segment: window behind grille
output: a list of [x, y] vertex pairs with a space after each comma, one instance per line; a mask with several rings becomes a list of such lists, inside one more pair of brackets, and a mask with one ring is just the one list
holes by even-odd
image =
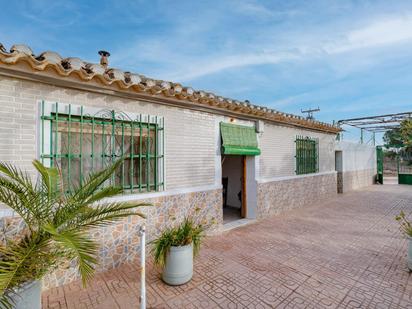
[[[163, 119], [157, 116], [139, 115], [134, 119], [123, 113], [117, 113], [113, 111], [101, 111], [91, 115], [83, 112], [83, 107], [80, 107], [80, 113], [74, 113], [74, 108], [70, 105], [64, 105], [59, 108], [58, 103], [53, 104], [49, 115], [45, 109], [45, 103], [42, 103], [42, 143], [41, 157], [42, 161], [49, 160], [49, 165], [60, 167], [66, 190], [79, 186], [90, 173], [100, 170], [108, 166], [120, 158], [124, 158], [123, 163], [115, 173], [110, 181], [113, 184], [121, 186], [125, 189], [144, 191], [157, 191], [163, 188]], [[45, 139], [49, 133], [50, 144], [45, 146]]]

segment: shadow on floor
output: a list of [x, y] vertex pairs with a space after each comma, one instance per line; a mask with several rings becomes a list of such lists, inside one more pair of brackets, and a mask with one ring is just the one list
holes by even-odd
[[232, 206], [225, 206], [227, 207], [223, 207], [223, 224], [224, 224], [235, 221], [241, 219], [241, 212], [240, 208], [230, 207]]

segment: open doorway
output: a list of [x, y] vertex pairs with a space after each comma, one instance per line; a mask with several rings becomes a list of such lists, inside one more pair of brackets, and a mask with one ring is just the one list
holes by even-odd
[[245, 171], [246, 173], [245, 164], [245, 156], [235, 155], [224, 155], [222, 159], [222, 176], [223, 198], [223, 218], [224, 224], [230, 222], [246, 217], [246, 191], [245, 178], [246, 180]]
[[343, 193], [343, 162], [342, 151], [335, 151], [335, 169], [337, 173], [337, 193]]

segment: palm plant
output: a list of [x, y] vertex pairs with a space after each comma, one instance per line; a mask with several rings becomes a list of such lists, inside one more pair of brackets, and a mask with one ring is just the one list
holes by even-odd
[[136, 207], [149, 206], [149, 204], [133, 202], [112, 202], [106, 199], [122, 193], [122, 188], [105, 184], [122, 162], [118, 161], [112, 165], [98, 172], [88, 175], [80, 186], [74, 188], [69, 192], [63, 191], [62, 177], [58, 169], [46, 167], [36, 160], [32, 163], [39, 174], [39, 181], [33, 182], [28, 174], [9, 164], [0, 163], [0, 202], [6, 205], [16, 212], [26, 224], [26, 231], [17, 239], [7, 239], [0, 247], [0, 308], [11, 308], [18, 288], [30, 282], [40, 279], [46, 274], [54, 270], [59, 264], [69, 261], [75, 262], [84, 285], [92, 277], [97, 261], [98, 244], [92, 240], [88, 231], [93, 228], [104, 226], [130, 215], [145, 216], [135, 210]]

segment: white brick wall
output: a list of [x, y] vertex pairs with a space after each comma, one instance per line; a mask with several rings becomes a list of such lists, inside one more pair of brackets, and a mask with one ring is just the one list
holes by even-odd
[[295, 176], [295, 140], [297, 135], [307, 136], [315, 138], [319, 138], [319, 172], [325, 172], [334, 171], [334, 155], [335, 135], [329, 134], [325, 134], [291, 127], [277, 126], [265, 123], [264, 133], [261, 134], [259, 139], [261, 151], [260, 162], [260, 180], [270, 179], [278, 177]]
[[35, 140], [36, 138], [36, 107], [33, 103], [35, 100], [35, 95], [40, 92], [30, 88], [24, 89], [22, 83], [16, 80], [1, 78], [0, 81], [0, 160], [3, 161], [18, 163], [24, 170], [33, 171], [31, 163], [36, 152]]
[[204, 185], [213, 185], [215, 173], [215, 156], [216, 152], [215, 147], [215, 124], [213, 115], [189, 110], [179, 110], [170, 108], [170, 110], [165, 117], [165, 149], [167, 158], [166, 165], [166, 185], [167, 189], [189, 187]]
[[165, 120], [166, 184], [167, 189], [173, 189], [214, 184], [216, 147], [214, 129], [215, 131], [215, 117], [210, 114], [132, 100], [51, 86], [44, 84], [3, 77], [0, 78], [0, 160], [14, 163], [25, 169], [32, 171], [31, 161], [37, 156], [36, 146], [39, 141], [38, 127], [39, 123], [37, 102], [41, 100], [74, 104], [78, 105], [98, 107], [104, 109], [114, 109], [126, 112], [147, 114], [163, 116]]
[[[202, 186], [213, 186], [220, 183], [218, 179], [215, 184], [215, 177], [219, 177], [219, 152], [217, 141], [218, 136], [215, 131], [219, 129], [216, 123], [224, 117], [201, 112], [120, 98], [114, 96], [92, 93], [4, 77], [0, 77], [0, 160], [16, 163], [23, 168], [33, 172], [31, 162], [37, 155], [39, 114], [37, 101], [41, 100], [87, 106], [91, 106], [104, 109], [114, 109], [126, 112], [147, 114], [163, 116], [165, 120], [165, 178], [167, 191]], [[259, 142], [262, 154], [258, 160], [260, 173], [257, 177], [261, 180], [295, 175], [295, 135], [301, 135], [319, 138], [320, 148], [320, 172], [334, 171], [334, 135], [326, 134], [265, 123], [265, 131], [259, 137]], [[244, 122], [248, 124], [254, 122]]]

